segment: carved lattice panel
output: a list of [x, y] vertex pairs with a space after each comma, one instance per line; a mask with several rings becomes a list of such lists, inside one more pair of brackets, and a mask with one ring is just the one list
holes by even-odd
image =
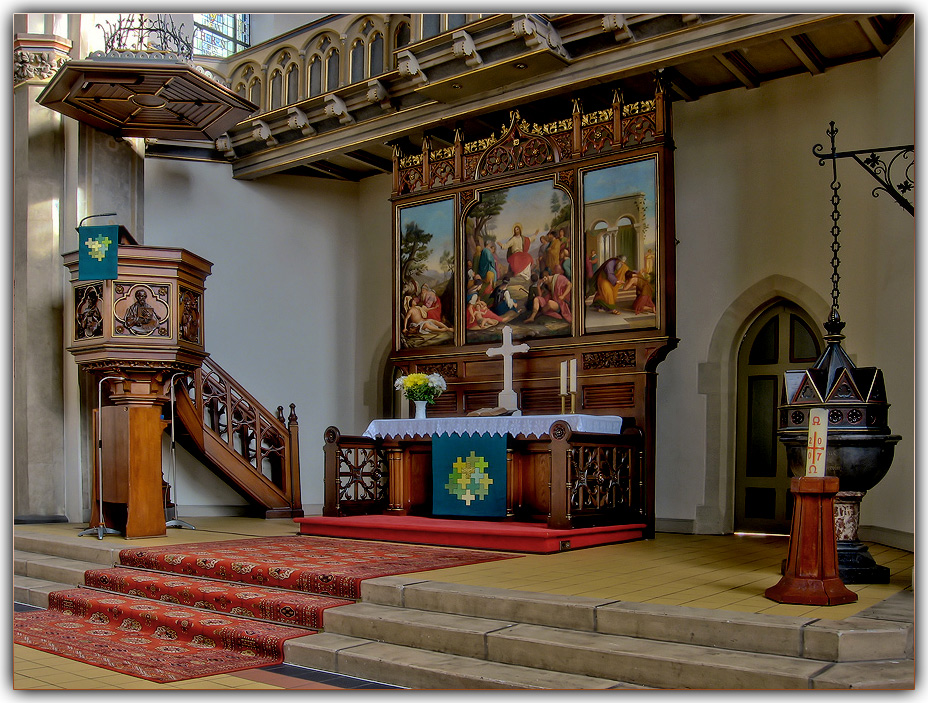
[[353, 448], [338, 448], [338, 503], [369, 502], [385, 502], [388, 477], [388, 463], [380, 451], [366, 447], [357, 447]]

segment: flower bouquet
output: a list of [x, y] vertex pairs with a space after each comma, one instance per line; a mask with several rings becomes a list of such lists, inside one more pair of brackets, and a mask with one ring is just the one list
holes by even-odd
[[397, 390], [402, 390], [406, 398], [415, 401], [423, 401], [433, 405], [435, 401], [447, 387], [445, 381], [442, 376], [436, 373], [427, 375], [423, 373], [413, 373], [396, 379], [394, 386]]

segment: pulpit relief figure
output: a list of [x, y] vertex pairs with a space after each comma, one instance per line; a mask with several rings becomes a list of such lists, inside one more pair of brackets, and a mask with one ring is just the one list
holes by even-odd
[[158, 325], [161, 321], [153, 307], [147, 301], [147, 293], [144, 289], [140, 289], [135, 292], [135, 301], [127, 310], [125, 318], [126, 327], [132, 332], [136, 334], [146, 335], [151, 333]]

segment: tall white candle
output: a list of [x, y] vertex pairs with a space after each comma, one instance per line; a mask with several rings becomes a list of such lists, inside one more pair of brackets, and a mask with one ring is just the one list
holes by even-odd
[[577, 393], [577, 361], [575, 358], [569, 360], [570, 380], [570, 392]]
[[560, 395], [567, 395], [568, 375], [568, 363], [569, 362], [565, 361], [560, 364]]

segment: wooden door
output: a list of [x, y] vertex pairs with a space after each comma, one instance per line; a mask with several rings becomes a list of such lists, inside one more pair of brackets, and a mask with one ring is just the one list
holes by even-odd
[[777, 438], [777, 407], [780, 401], [784, 371], [811, 367], [821, 353], [822, 342], [818, 328], [804, 310], [785, 301], [774, 304], [762, 313], [749, 328], [742, 341], [738, 358], [737, 417], [734, 531], [789, 534], [792, 506], [785, 450]]

